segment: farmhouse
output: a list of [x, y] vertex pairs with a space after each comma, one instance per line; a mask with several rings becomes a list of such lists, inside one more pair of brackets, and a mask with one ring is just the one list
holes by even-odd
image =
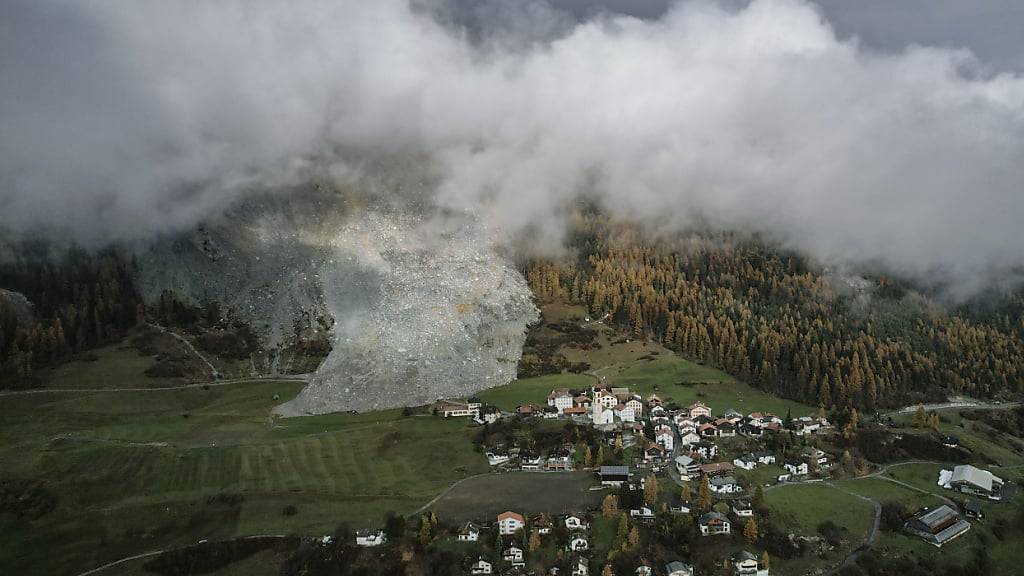
[[939, 547], [961, 535], [970, 529], [970, 524], [961, 518], [955, 510], [946, 504], [932, 509], [925, 508], [910, 518], [904, 526], [907, 531], [920, 537], [934, 546]]
[[701, 441], [701, 436], [691, 429], [681, 433], [679, 440], [679, 443], [683, 446], [690, 446], [697, 443]]
[[753, 455], [757, 460], [761, 464], [774, 464], [776, 461], [776, 457], [774, 453], [770, 451], [758, 451], [753, 453]]
[[753, 516], [753, 509], [749, 502], [741, 500], [735, 500], [731, 507], [733, 513], [739, 517], [749, 517]]
[[497, 522], [500, 535], [511, 535], [524, 528], [526, 524], [523, 516], [515, 512], [507, 511], [497, 515]]
[[746, 470], [753, 470], [760, 462], [755, 458], [753, 454], [748, 454], [738, 457], [733, 460], [733, 464], [737, 467]]
[[716, 512], [709, 512], [702, 515], [699, 520], [700, 533], [705, 536], [712, 535], [729, 535], [731, 532], [731, 525], [728, 519], [720, 513]]

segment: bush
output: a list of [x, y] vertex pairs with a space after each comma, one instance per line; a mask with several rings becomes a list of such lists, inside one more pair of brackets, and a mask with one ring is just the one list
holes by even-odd
[[286, 505], [283, 510], [283, 516], [295, 516], [298, 512], [297, 507], [293, 505]]

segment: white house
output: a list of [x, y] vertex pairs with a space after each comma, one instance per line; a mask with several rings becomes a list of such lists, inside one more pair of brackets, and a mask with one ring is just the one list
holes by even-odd
[[795, 476], [804, 475], [808, 474], [808, 466], [806, 462], [793, 460], [787, 460], [784, 464], [784, 468], [791, 474]]
[[518, 531], [524, 529], [526, 524], [523, 516], [515, 512], [507, 511], [497, 515], [497, 522], [500, 535], [510, 535], [514, 534]]
[[638, 398], [634, 397], [626, 402], [625, 405], [633, 410], [635, 417], [641, 417], [643, 414], [643, 404]]
[[573, 407], [574, 397], [570, 394], [568, 390], [563, 388], [564, 389], [555, 389], [548, 395], [547, 404], [556, 408], [559, 413], [563, 412], [565, 409]]
[[603, 390], [596, 392], [594, 399], [594, 405], [601, 405], [603, 408], [610, 409], [617, 405], [619, 402], [618, 398], [613, 394]]
[[699, 464], [694, 459], [684, 455], [679, 455], [674, 460], [677, 470], [681, 477], [687, 479], [698, 472], [699, 468]]
[[573, 551], [586, 551], [589, 547], [589, 543], [586, 537], [582, 533], [577, 533], [571, 537], [567, 547], [568, 550]]
[[635, 411], [630, 407], [620, 403], [613, 408], [614, 413], [620, 421], [630, 423], [635, 422]]
[[565, 527], [569, 530], [580, 530], [588, 528], [588, 525], [583, 517], [573, 514], [567, 515], [564, 521]]
[[513, 544], [504, 550], [502, 558], [513, 566], [525, 566], [524, 555], [524, 551]]
[[446, 418], [451, 417], [477, 417], [481, 404], [477, 402], [464, 402], [449, 400], [438, 400], [434, 406], [434, 412]]
[[673, 451], [674, 441], [674, 433], [670, 426], [661, 426], [655, 429], [655, 441], [669, 452]]
[[701, 441], [701, 436], [697, 434], [695, 430], [690, 429], [685, 432], [681, 432], [679, 443], [683, 446], [689, 446], [697, 443]]
[[486, 455], [489, 465], [496, 466], [508, 462], [510, 459], [510, 455], [503, 453], [487, 452]]
[[697, 453], [702, 457], [706, 459], [712, 459], [716, 457], [718, 453], [718, 447], [714, 444], [707, 442], [700, 442], [691, 446], [691, 450]]
[[374, 532], [357, 532], [355, 536], [356, 545], [366, 547], [374, 547], [384, 544], [387, 540], [386, 536], [382, 530], [378, 530]]
[[739, 517], [753, 517], [753, 509], [750, 504], [742, 500], [735, 500], [731, 506], [732, 512]]
[[710, 417], [712, 413], [711, 409], [700, 401], [691, 405], [686, 409], [691, 419], [692, 418], [696, 418], [700, 416]]
[[638, 509], [630, 509], [630, 516], [638, 521], [647, 522], [655, 520], [655, 514], [653, 510], [645, 505]]
[[576, 557], [572, 565], [572, 576], [589, 576], [589, 568], [588, 563], [586, 559], [582, 557]]
[[492, 574], [492, 565], [488, 562], [482, 558], [481, 558], [471, 565], [471, 573], [474, 575], [488, 575]]
[[759, 463], [753, 454], [748, 454], [735, 458], [732, 463], [737, 467], [746, 470], [753, 470]]
[[642, 565], [636, 568], [635, 572], [636, 576], [652, 576], [653, 572], [650, 566]]
[[478, 527], [472, 522], [468, 522], [460, 531], [458, 535], [458, 541], [464, 541], [475, 542], [479, 540], [479, 536], [480, 532]]
[[710, 479], [709, 486], [712, 492], [723, 494], [731, 494], [741, 492], [742, 488], [732, 476], [719, 476]]
[[774, 464], [776, 461], [776, 457], [774, 453], [769, 451], [758, 451], [753, 453], [753, 455], [757, 460], [761, 464]]

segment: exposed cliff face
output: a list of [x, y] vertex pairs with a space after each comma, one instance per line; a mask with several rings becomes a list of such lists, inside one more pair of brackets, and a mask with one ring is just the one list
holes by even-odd
[[189, 234], [158, 241], [140, 252], [139, 284], [147, 300], [154, 301], [163, 289], [171, 288], [197, 301], [218, 300], [226, 311], [255, 327], [267, 349], [287, 344], [297, 330], [321, 330], [332, 325], [333, 350], [298, 398], [278, 408], [285, 415], [373, 409], [426, 403], [441, 397], [464, 396], [514, 380], [527, 326], [539, 317], [524, 278], [494, 247], [485, 230], [471, 218], [428, 219], [419, 214], [390, 210], [347, 210], [342, 196], [331, 192], [313, 191], [246, 200], [218, 219]]
[[19, 326], [30, 327], [35, 321], [35, 313], [33, 304], [21, 293], [0, 288], [0, 304], [7, 306], [12, 310]]
[[284, 415], [375, 409], [427, 403], [441, 397], [461, 397], [514, 380], [527, 326], [539, 317], [524, 278], [495, 252], [482, 230], [472, 222], [421, 222], [413, 218], [375, 215], [354, 221], [334, 239], [335, 254], [320, 271], [328, 308], [336, 321], [333, 351], [298, 398], [278, 409]]

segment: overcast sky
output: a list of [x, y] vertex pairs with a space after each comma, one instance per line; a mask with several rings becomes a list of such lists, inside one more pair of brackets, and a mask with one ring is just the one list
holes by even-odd
[[[294, 185], [326, 170], [343, 175], [359, 168], [361, 159], [414, 155], [430, 159], [439, 185], [423, 192], [444, 207], [473, 211], [511, 234], [534, 226], [538, 242], [559, 242], [558, 209], [581, 192], [600, 195], [612, 210], [672, 228], [697, 220], [762, 232], [831, 264], [874, 264], [901, 272], [943, 278], [967, 290], [1024, 266], [1020, 227], [1024, 214], [1024, 80], [1021, 76], [1020, 8], [1002, 0], [965, 10], [966, 2], [824, 1], [825, 9], [802, 0], [758, 0], [748, 3], [696, 1], [674, 3], [560, 0], [556, 3], [452, 0], [309, 0], [291, 3], [249, 1], [9, 0], [0, 4], [0, 225], [19, 230], [46, 228], [72, 238], [108, 240], [192, 225], [253, 188]], [[628, 4], [634, 17], [616, 12]]]

